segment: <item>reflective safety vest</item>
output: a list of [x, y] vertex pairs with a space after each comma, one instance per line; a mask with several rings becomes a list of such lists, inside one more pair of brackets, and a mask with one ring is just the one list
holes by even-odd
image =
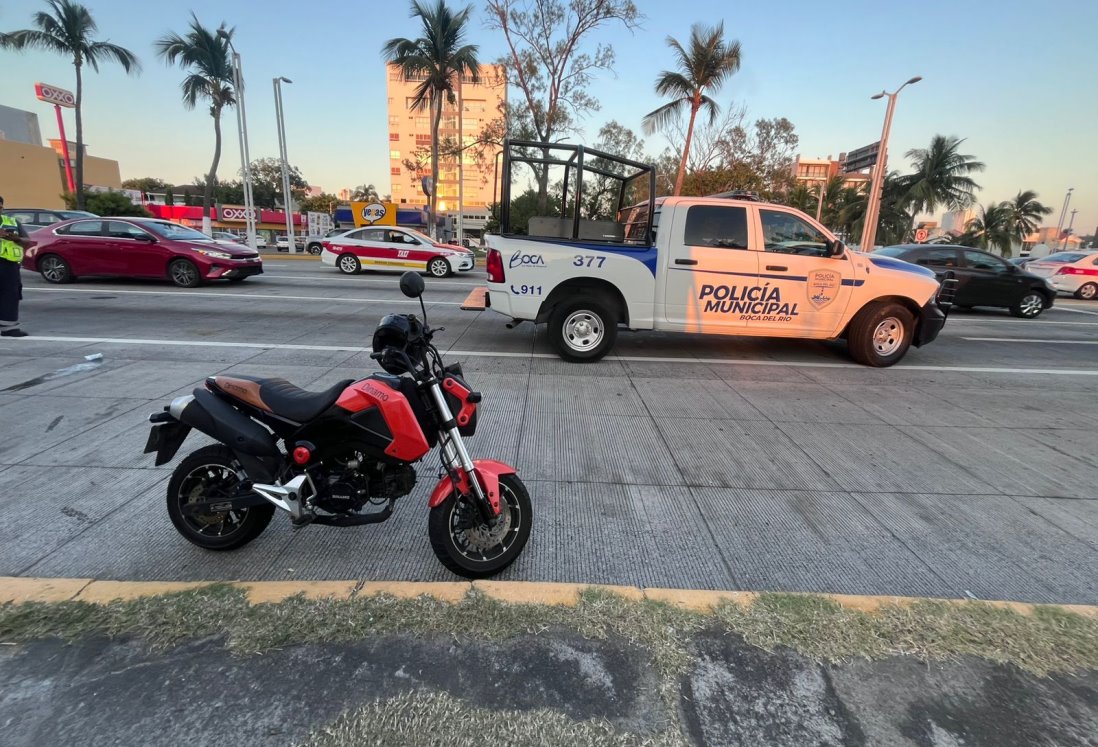
[[[20, 262], [23, 257], [23, 249], [21, 245], [13, 241], [5, 239], [0, 239], [0, 259], [16, 262]], [[3, 229], [18, 233], [19, 229], [18, 224], [15, 219], [5, 215], [0, 215], [0, 225]]]

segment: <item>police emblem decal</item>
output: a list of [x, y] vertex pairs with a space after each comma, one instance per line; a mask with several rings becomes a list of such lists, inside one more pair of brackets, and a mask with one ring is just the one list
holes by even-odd
[[834, 300], [841, 285], [841, 274], [833, 270], [814, 270], [809, 273], [807, 279], [807, 293], [810, 304], [817, 310], [823, 309]]

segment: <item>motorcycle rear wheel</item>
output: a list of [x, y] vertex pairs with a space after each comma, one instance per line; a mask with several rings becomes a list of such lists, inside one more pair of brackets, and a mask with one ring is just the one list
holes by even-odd
[[223, 445], [210, 445], [197, 450], [184, 459], [174, 471], [168, 485], [167, 496], [167, 509], [172, 522], [178, 532], [190, 542], [204, 549], [219, 551], [234, 550], [250, 542], [262, 533], [273, 516], [274, 506], [270, 504], [249, 507], [238, 510], [196, 515], [185, 515], [182, 510], [186, 503], [232, 497], [240, 481], [237, 475], [238, 465], [232, 451]]
[[493, 576], [511, 565], [522, 552], [529, 538], [532, 526], [532, 506], [528, 492], [518, 475], [511, 474], [500, 477], [501, 524], [491, 529], [484, 525], [477, 509], [468, 498], [453, 493], [442, 503], [431, 510], [429, 521], [429, 536], [433, 551], [442, 564], [457, 575], [474, 579]]

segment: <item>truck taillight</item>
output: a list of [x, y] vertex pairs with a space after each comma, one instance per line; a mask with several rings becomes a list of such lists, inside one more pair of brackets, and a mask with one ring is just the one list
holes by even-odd
[[496, 249], [489, 249], [487, 256], [486, 265], [488, 281], [495, 283], [501, 283], [505, 281], [505, 273], [501, 253]]

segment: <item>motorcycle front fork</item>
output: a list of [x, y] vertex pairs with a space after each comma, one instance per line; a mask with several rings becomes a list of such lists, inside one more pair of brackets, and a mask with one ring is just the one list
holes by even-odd
[[473, 492], [479, 509], [486, 522], [490, 524], [497, 518], [475, 474], [475, 468], [439, 383], [437, 379], [430, 382], [429, 389], [442, 423], [448, 426], [442, 429], [443, 440], [442, 455], [444, 463], [449, 470], [461, 469], [465, 474]]

